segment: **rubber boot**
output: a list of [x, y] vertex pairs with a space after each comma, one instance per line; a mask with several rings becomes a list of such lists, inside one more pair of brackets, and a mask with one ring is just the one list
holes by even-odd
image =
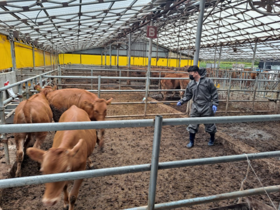
[[194, 145], [195, 134], [191, 133], [189, 133], [190, 137], [189, 138], [190, 142], [187, 144], [187, 148], [192, 148]]
[[213, 146], [214, 145], [215, 137], [215, 133], [211, 133], [210, 136], [210, 141], [208, 142], [208, 146]]

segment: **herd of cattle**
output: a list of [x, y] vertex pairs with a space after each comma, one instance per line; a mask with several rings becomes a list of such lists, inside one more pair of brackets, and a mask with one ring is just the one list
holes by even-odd
[[[41, 164], [41, 172], [44, 174], [49, 174], [85, 170], [88, 158], [93, 151], [97, 142], [101, 151], [104, 146], [104, 131], [102, 128], [100, 138], [98, 138], [97, 131], [93, 129], [90, 130], [83, 130], [61, 131], [56, 132], [53, 141], [52, 147], [47, 152], [40, 149], [43, 142], [47, 135], [47, 132], [26, 133], [15, 133], [15, 139], [17, 152], [16, 157], [17, 164], [16, 175], [17, 177], [21, 176], [21, 166], [24, 156], [25, 149], [27, 156]], [[28, 99], [21, 102], [15, 110], [14, 124], [31, 123], [71, 122], [90, 121], [104, 121], [107, 113], [107, 107], [113, 99], [106, 100], [99, 98], [94, 94], [82, 89], [71, 88], [58, 90], [54, 87], [48, 86], [42, 89], [39, 85], [34, 88], [39, 92]], [[43, 203], [47, 206], [53, 206], [58, 202], [61, 192], [64, 191], [64, 207], [72, 210], [78, 194], [79, 189], [83, 180], [76, 180], [70, 192], [68, 194], [66, 181], [55, 183], [47, 183], [43, 199]], [[165, 78], [160, 81], [161, 89], [185, 89], [189, 82], [189, 75], [185, 72], [180, 73], [174, 71], [174, 73], [163, 73], [153, 72], [151, 76], [156, 77], [160, 76]], [[256, 79], [257, 73], [251, 72], [251, 79]], [[161, 92], [165, 101], [167, 96], [167, 91]], [[232, 78], [237, 78], [236, 72], [232, 72]], [[181, 80], [169, 79], [167, 78], [187, 78]], [[27, 148], [32, 141], [34, 148]], [[180, 96], [183, 97], [183, 91], [180, 91]], [[175, 91], [172, 92], [174, 97]]]
[[[17, 164], [16, 177], [21, 176], [21, 166], [24, 156], [25, 149], [28, 156], [41, 164], [41, 172], [44, 174], [49, 174], [85, 170], [88, 157], [90, 156], [93, 151], [96, 144], [97, 143], [102, 151], [104, 144], [104, 130], [101, 130], [101, 138], [98, 138], [97, 131], [93, 129], [89, 130], [85, 130], [57, 131], [54, 137], [52, 147], [47, 152], [40, 149], [43, 142], [47, 135], [47, 132], [24, 133], [15, 133], [15, 139], [17, 152], [16, 157]], [[42, 89], [39, 85], [34, 87], [40, 92], [34, 95], [28, 99], [21, 102], [15, 110], [14, 124], [31, 123], [50, 123], [54, 120], [56, 122], [69, 122], [92, 121], [101, 121], [105, 120], [107, 107], [113, 99], [106, 100], [104, 99], [99, 99], [96, 95], [85, 90], [72, 88], [59, 90], [54, 87], [48, 86]], [[75, 202], [77, 198], [78, 192], [83, 180], [75, 180], [73, 187], [68, 194], [66, 181], [51, 183], [47, 183], [43, 199], [43, 203], [47, 206], [52, 206], [56, 204], [60, 198], [61, 192], [64, 191], [64, 207], [73, 210]], [[32, 148], [28, 148], [29, 142], [35, 142]]]

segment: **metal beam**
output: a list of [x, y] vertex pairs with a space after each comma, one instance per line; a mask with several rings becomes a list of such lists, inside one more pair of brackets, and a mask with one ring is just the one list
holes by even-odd
[[253, 56], [251, 68], [253, 72], [253, 70], [255, 61], [256, 52], [257, 48], [257, 42], [256, 40], [255, 45], [253, 51]]
[[9, 36], [10, 44], [11, 53], [12, 61], [12, 71], [16, 71], [16, 61], [15, 52], [14, 41], [13, 32], [11, 31]]

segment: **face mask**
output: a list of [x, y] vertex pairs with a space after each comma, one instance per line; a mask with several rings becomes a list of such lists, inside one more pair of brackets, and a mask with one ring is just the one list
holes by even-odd
[[194, 79], [193, 75], [191, 75], [188, 77], [192, 80], [194, 80]]

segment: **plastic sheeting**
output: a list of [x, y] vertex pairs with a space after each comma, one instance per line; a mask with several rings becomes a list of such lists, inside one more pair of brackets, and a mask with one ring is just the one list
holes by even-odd
[[22, 68], [29, 67], [33, 67], [33, 62], [32, 47], [30, 46], [25, 45], [21, 43], [15, 42], [15, 50], [16, 64], [16, 68]]
[[35, 65], [36, 67], [43, 66], [44, 66], [44, 56], [43, 51], [39, 50], [40, 49], [36, 49], [34, 50], [35, 54]]
[[0, 56], [1, 60], [0, 65], [0, 70], [2, 70], [7, 69], [12, 67], [12, 61], [11, 52], [11, 48], [9, 40], [8, 41], [7, 36], [3, 35], [0, 34]]
[[[73, 64], [94, 65], [101, 65], [101, 61], [103, 66], [104, 64], [105, 66], [105, 55], [104, 57], [103, 55], [101, 60], [101, 55], [92, 55], [72, 54], [60, 54], [59, 57], [60, 64]], [[179, 59], [174, 59], [160, 58], [159, 57], [158, 62], [156, 58], [152, 58], [151, 65], [154, 66], [162, 66], [175, 67], [179, 67]], [[131, 65], [138, 66], [147, 66], [148, 64], [148, 58], [144, 57], [131, 57]], [[128, 64], [128, 57], [126, 56], [119, 56], [119, 66], [127, 66]], [[180, 67], [182, 67], [193, 64], [193, 60], [183, 59], [181, 59], [181, 63]], [[116, 67], [117, 63], [117, 56], [111, 56], [111, 65]], [[109, 66], [110, 64], [110, 56], [106, 55], [106, 65]]]

